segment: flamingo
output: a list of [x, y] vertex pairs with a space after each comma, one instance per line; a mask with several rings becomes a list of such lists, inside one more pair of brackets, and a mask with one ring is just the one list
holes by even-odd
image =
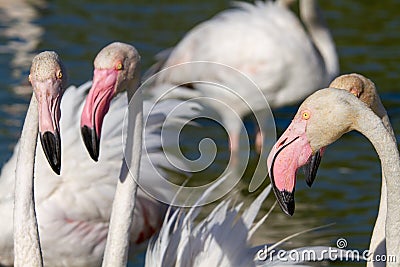
[[[137, 185], [138, 178], [139, 180], [141, 152], [142, 154], [143, 103], [141, 93], [138, 89], [140, 80], [140, 55], [133, 46], [119, 42], [115, 42], [103, 48], [97, 55], [94, 62], [94, 69], [93, 86], [88, 95], [82, 112], [81, 123], [82, 135], [87, 149], [92, 158], [96, 160], [99, 152], [97, 148], [100, 141], [103, 119], [108, 110], [111, 99], [120, 92], [126, 91], [128, 96], [128, 125], [125, 155], [117, 185], [112, 210], [109, 229], [102, 266], [126, 266], [128, 257], [130, 232], [131, 224], [136, 203]], [[129, 172], [133, 176], [132, 180], [129, 174]]]
[[[88, 81], [79, 87], [71, 86], [66, 89], [61, 102], [61, 110], [63, 115], [60, 120], [60, 126], [62, 153], [60, 175], [55, 174], [51, 167], [46, 163], [47, 159], [44, 153], [36, 152], [34, 176], [36, 210], [44, 265], [55, 266], [100, 266], [103, 257], [115, 189], [123, 157], [123, 144], [121, 140], [121, 133], [126, 133], [126, 124], [124, 127], [124, 115], [127, 108], [127, 96], [124, 92], [113, 98], [102, 128], [102, 142], [100, 146], [102, 153], [97, 163], [88, 156], [79, 134], [81, 113], [92, 82]], [[147, 118], [145, 132], [146, 157], [141, 158], [141, 176], [146, 177], [141, 184], [150, 186], [164, 197], [170, 192], [157, 184], [160, 177], [168, 177], [172, 174], [186, 178], [188, 174], [174, 167], [162, 152], [160, 133], [166, 117], [173, 111], [175, 122], [180, 119], [184, 121], [203, 112], [201, 104], [189, 103], [178, 114], [174, 109], [183, 102], [179, 100], [167, 100], [155, 105], [147, 101], [144, 104], [144, 113]], [[0, 264], [7, 266], [14, 265], [13, 242], [13, 205], [15, 197], [13, 191], [15, 180], [15, 169], [17, 165], [17, 156], [21, 141], [18, 142], [10, 159], [2, 168], [0, 178], [0, 246]], [[137, 202], [129, 240], [140, 248], [145, 248], [146, 240], [161, 226], [166, 207], [139, 188], [137, 196]], [[131, 258], [137, 251], [131, 250], [128, 254]], [[163, 129], [170, 135], [169, 131], [175, 125]], [[174, 158], [171, 162], [177, 162], [180, 158]], [[164, 143], [164, 148], [171, 144]]]
[[[258, 117], [261, 132], [265, 132], [263, 112], [267, 101], [271, 108], [276, 108], [297, 103], [319, 88], [327, 86], [332, 79], [338, 75], [339, 67], [335, 46], [329, 30], [323, 19], [316, 0], [300, 0], [300, 20], [288, 7], [293, 1], [282, 0], [280, 1], [257, 1], [253, 4], [240, 2], [235, 3], [236, 8], [226, 10], [193, 28], [174, 48], [163, 52], [158, 56], [159, 61], [148, 72], [147, 77], [161, 69], [167, 70], [157, 76], [156, 83], [161, 84], [169, 83], [175, 85], [187, 84], [189, 88], [170, 96], [175, 97], [179, 94], [183, 97], [203, 95], [223, 102], [233, 107], [241, 118], [253, 111]], [[232, 154], [237, 154], [239, 135], [241, 130], [240, 123], [231, 112], [227, 112], [225, 107], [216, 102], [213, 107], [220, 112], [229, 133]], [[257, 87], [234, 75], [223, 67], [211, 63], [218, 63], [237, 70], [256, 83]], [[262, 143], [263, 136], [258, 134], [256, 144]], [[209, 81], [204, 83], [195, 81]]]
[[[369, 79], [357, 73], [353, 73], [351, 74], [343, 75], [338, 77], [331, 83], [329, 87], [347, 90], [352, 93], [371, 108], [378, 117], [380, 117], [384, 125], [395, 140], [395, 135], [388, 116], [378, 94], [374, 83]], [[386, 250], [385, 237], [385, 222], [387, 209], [386, 190], [386, 179], [382, 170], [382, 180], [380, 201], [378, 214], [373, 231], [370, 243], [369, 250], [374, 255], [384, 255]], [[386, 262], [378, 262], [368, 261], [366, 266], [384, 266]]]
[[[334, 79], [329, 86], [331, 88], [343, 89], [348, 91], [357, 97], [373, 110], [376, 115], [381, 118], [384, 125], [394, 138], [395, 137], [389, 118], [377, 92], [375, 85], [371, 80], [357, 73], [353, 73], [351, 74], [342, 75]], [[385, 227], [386, 209], [387, 204], [386, 197], [386, 181], [382, 172], [382, 179], [381, 196], [378, 215], [376, 221], [370, 243], [369, 250], [374, 255], [383, 255], [386, 249], [385, 240]], [[386, 263], [368, 261], [366, 266], [374, 266], [383, 265]], [[310, 184], [315, 178], [317, 166], [314, 166], [315, 170], [312, 176], [310, 172], [308, 177]]]
[[60, 101], [66, 85], [66, 77], [64, 67], [58, 55], [52, 51], [46, 51], [36, 55], [33, 59], [29, 79], [33, 87], [34, 95], [32, 95], [22, 131], [19, 149], [17, 155], [17, 161], [15, 173], [14, 228], [14, 262], [15, 266], [43, 266], [35, 208], [33, 179], [34, 177], [34, 166], [38, 132], [40, 133], [40, 140], [48, 161], [54, 171], [59, 175], [61, 154], [60, 147], [59, 126], [60, 114]]
[[[127, 139], [124, 153], [125, 157], [120, 172], [120, 176], [118, 181], [113, 204], [108, 235], [103, 261], [103, 266], [126, 266], [129, 251], [131, 226], [137, 200], [137, 183], [140, 176], [141, 159], [143, 118], [143, 101], [140, 89], [138, 89], [140, 73], [140, 56], [136, 49], [129, 44], [114, 42], [103, 48], [97, 55], [94, 62], [94, 68], [93, 85], [86, 99], [81, 118], [81, 132], [86, 147], [93, 160], [98, 160], [100, 151], [99, 147], [104, 117], [108, 111], [111, 100], [119, 94], [126, 91], [130, 103], [127, 107], [128, 111]], [[193, 110], [201, 110], [201, 106], [197, 106], [185, 111], [193, 114]], [[172, 100], [172, 107], [176, 106], [180, 101]], [[130, 175], [134, 176], [132, 180]]]
[[96, 161], [99, 156], [99, 149], [103, 120], [109, 108], [110, 101], [120, 93], [126, 91], [128, 98], [128, 121], [124, 157], [115, 193], [103, 262], [103, 266], [126, 266], [128, 254], [130, 247], [130, 235], [132, 222], [137, 200], [137, 183], [140, 176], [140, 162], [142, 155], [143, 102], [141, 90], [138, 89], [140, 74], [140, 56], [136, 49], [129, 44], [114, 42], [103, 48], [97, 55], [94, 62], [94, 68], [93, 85], [86, 99], [81, 118], [81, 132], [86, 147], [92, 159]]
[[[378, 218], [376, 223], [385, 225], [376, 225], [374, 231], [385, 231], [386, 247], [386, 255], [400, 257], [400, 238], [399, 233], [400, 221], [398, 217], [400, 204], [398, 196], [400, 192], [400, 183], [398, 175], [400, 170], [400, 163], [396, 140], [387, 124], [364, 103], [352, 94], [344, 90], [333, 88], [328, 88], [317, 91], [303, 102], [289, 127], [277, 141], [268, 158], [268, 167], [270, 171], [270, 176], [278, 202], [283, 210], [294, 209], [294, 197], [295, 175], [297, 170], [300, 166], [305, 165], [316, 152], [338, 139], [345, 133], [354, 130], [358, 131], [368, 138], [377, 152], [381, 161], [383, 180], [386, 186], [382, 186], [382, 192], [387, 194], [381, 197], [381, 201], [386, 199], [386, 203], [381, 203], [380, 215], [386, 218]], [[387, 266], [398, 266], [398, 263], [386, 262]], [[372, 237], [380, 241], [382, 235]], [[377, 243], [371, 243], [371, 247], [375, 247]]]

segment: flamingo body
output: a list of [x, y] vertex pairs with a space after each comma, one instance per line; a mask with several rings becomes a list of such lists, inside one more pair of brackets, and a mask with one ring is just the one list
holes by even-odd
[[[189, 89], [171, 94], [169, 97], [185, 98], [203, 96], [217, 100], [208, 105], [220, 113], [222, 121], [230, 136], [230, 143], [233, 159], [237, 161], [239, 147], [240, 133], [244, 131], [241, 120], [248, 114], [255, 115], [260, 133], [256, 137], [257, 148], [262, 158], [266, 157], [266, 151], [261, 149], [266, 137], [271, 135], [268, 131], [269, 114], [265, 107], [276, 108], [297, 103], [319, 88], [328, 86], [329, 82], [339, 73], [339, 66], [335, 46], [329, 30], [323, 19], [316, 0], [300, 0], [300, 19], [281, 1], [257, 1], [253, 4], [240, 2], [235, 3], [236, 7], [222, 12], [195, 27], [173, 48], [160, 54], [159, 61], [148, 71], [147, 76], [161, 70], [155, 77], [156, 84], [189, 85]], [[259, 185], [250, 183], [250, 191], [254, 191]]]
[[[167, 68], [181, 63], [197, 61], [207, 61], [225, 64], [242, 72], [255, 82], [267, 99], [271, 107], [278, 107], [295, 103], [304, 98], [317, 89], [328, 84], [338, 73], [337, 57], [332, 42], [333, 50], [329, 56], [329, 61], [334, 61], [329, 68], [322, 55], [316, 47], [310, 35], [306, 32], [299, 19], [288, 8], [269, 1], [264, 2], [258, 1], [254, 4], [238, 2], [236, 7], [222, 12], [211, 19], [200, 24], [187, 33], [183, 39], [171, 51], [161, 68]], [[179, 69], [161, 75], [160, 81], [178, 84], [184, 79], [222, 81], [228, 81], [233, 78], [221, 72], [205, 67], [194, 70], [188, 68], [183, 71]], [[246, 94], [246, 88], [236, 84], [235, 88], [246, 100], [251, 99], [251, 95]], [[208, 92], [210, 97], [213, 92]]]

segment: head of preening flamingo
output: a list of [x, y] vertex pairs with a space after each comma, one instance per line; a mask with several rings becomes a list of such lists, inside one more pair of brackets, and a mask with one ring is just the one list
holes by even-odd
[[375, 85], [371, 80], [367, 78], [362, 75], [355, 73], [345, 74], [338, 77], [333, 80], [329, 86], [330, 88], [334, 88], [343, 89], [348, 91], [357, 97], [376, 113], [381, 118], [387, 115], [387, 114], [382, 104]]
[[59, 121], [61, 116], [60, 105], [61, 98], [67, 84], [67, 72], [57, 53], [50, 51], [44, 51], [33, 58], [29, 76], [29, 80], [33, 88], [34, 93], [38, 103], [39, 113], [39, 128], [41, 143], [47, 159], [54, 172], [60, 175], [61, 161], [61, 145]]
[[[108, 111], [112, 98], [121, 92], [129, 90], [135, 90], [138, 82], [140, 73], [139, 69], [140, 57], [136, 49], [130, 45], [118, 42], [114, 42], [101, 50], [96, 57], [94, 61], [94, 67], [93, 84], [85, 103], [81, 118], [81, 131], [84, 143], [89, 153], [93, 160], [97, 161], [99, 156], [100, 142], [102, 125], [104, 117]], [[129, 92], [133, 94], [135, 92]]]
[[310, 168], [308, 182], [312, 182], [314, 180], [319, 163], [325, 147], [340, 138], [343, 134], [352, 130], [358, 113], [354, 108], [354, 105], [348, 100], [360, 102], [365, 108], [365, 104], [360, 101], [356, 96], [345, 90], [330, 88], [320, 90], [309, 97], [303, 102], [291, 123], [287, 129], [278, 140], [271, 151], [268, 158], [268, 167], [275, 194], [282, 209], [285, 213], [292, 215], [295, 209], [294, 198], [296, 175], [297, 170], [302, 166], [310, 164]]

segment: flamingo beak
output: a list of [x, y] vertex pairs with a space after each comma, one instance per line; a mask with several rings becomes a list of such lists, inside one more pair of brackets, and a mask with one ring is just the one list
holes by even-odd
[[268, 157], [267, 162], [271, 181], [275, 195], [282, 210], [289, 215], [294, 215], [295, 203], [294, 196], [297, 170], [308, 163], [310, 164], [307, 180], [307, 184], [311, 185], [315, 178], [316, 172], [322, 155], [319, 152], [314, 155], [306, 135], [306, 121], [299, 119], [295, 119], [288, 128], [282, 135], [272, 149]]
[[32, 81], [33, 86], [36, 98], [38, 100], [39, 116], [39, 134], [43, 150], [50, 165], [54, 172], [59, 175], [61, 168], [61, 143], [59, 122], [61, 115], [60, 105], [61, 99], [63, 93], [61, 81], [59, 80], [48, 79], [43, 81]]
[[81, 132], [84, 143], [91, 157], [94, 161], [98, 161], [100, 146], [101, 131], [103, 122], [103, 120], [109, 109], [111, 101], [115, 94], [115, 88], [119, 71], [112, 69], [94, 69], [93, 84], [87, 98], [81, 116]]
[[308, 164], [305, 165], [306, 182], [309, 187], [311, 187], [316, 177], [317, 171], [321, 161], [325, 148], [321, 148], [321, 149], [317, 151], [314, 155], [312, 155], [308, 163]]

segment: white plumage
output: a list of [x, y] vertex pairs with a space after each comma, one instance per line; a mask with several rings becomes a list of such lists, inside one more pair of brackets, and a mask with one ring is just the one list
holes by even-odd
[[[148, 72], [147, 76], [163, 69], [168, 69], [157, 75], [156, 82], [160, 84], [168, 83], [173, 85], [190, 84], [190, 88], [184, 92], [179, 92], [181, 98], [193, 97], [201, 95], [219, 100], [233, 108], [242, 119], [246, 114], [262, 112], [266, 109], [267, 101], [271, 109], [297, 103], [319, 88], [326, 87], [333, 78], [338, 74], [339, 68], [335, 46], [329, 31], [322, 18], [316, 0], [300, 0], [300, 12], [301, 20], [281, 1], [257, 1], [253, 4], [241, 2], [235, 3], [235, 7], [222, 12], [193, 28], [174, 48], [160, 54], [158, 63]], [[224, 124], [232, 134], [231, 145], [233, 150], [238, 150], [237, 141], [240, 130], [239, 122], [227, 108], [216, 101], [212, 106], [222, 114]], [[230, 88], [232, 92], [219, 86], [220, 85]], [[189, 62], [196, 62], [193, 64], [185, 64]], [[170, 97], [180, 97], [174, 94]], [[260, 125], [261, 130], [266, 126]], [[265, 116], [259, 119], [264, 120]]]
[[[41, 146], [37, 148], [35, 168], [35, 195], [40, 237], [45, 265], [50, 266], [100, 266], [108, 230], [108, 225], [116, 184], [123, 159], [122, 126], [127, 105], [126, 94], [121, 94], [113, 100], [109, 111], [104, 121], [101, 148], [102, 153], [97, 164], [90, 158], [82, 142], [79, 127], [80, 115], [87, 92], [90, 88], [92, 82], [88, 82], [77, 88], [72, 86], [66, 90], [61, 103], [62, 115], [60, 123], [62, 143], [62, 164], [60, 176], [55, 175], [49, 166], [43, 153]], [[147, 122], [145, 131], [146, 147], [149, 157], [142, 157], [141, 170], [142, 183], [153, 185], [156, 191], [167, 196], [169, 192], [168, 188], [157, 187], [159, 176], [168, 177], [172, 172], [178, 175], [187, 175], [172, 166], [162, 153], [160, 141], [160, 130], [165, 118], [181, 101], [177, 100], [168, 100], [160, 103], [155, 106]], [[0, 180], [0, 218], [0, 263], [4, 265], [13, 265], [13, 233], [12, 229], [13, 221], [14, 175], [18, 143], [11, 158], [3, 167]], [[156, 231], [162, 223], [165, 206], [151, 198], [141, 190], [138, 190], [134, 223], [132, 229], [131, 242], [142, 243]], [[176, 120], [201, 112], [202, 106], [191, 102], [185, 110], [185, 114], [174, 112], [177, 116]], [[152, 107], [152, 103], [145, 101], [144, 114], [148, 116], [148, 110]]]
[[[327, 28], [322, 23], [316, 2], [312, 0], [307, 4], [300, 0], [303, 20], [301, 21], [286, 7], [270, 1], [258, 1], [254, 4], [239, 2], [235, 3], [235, 7], [222, 12], [211, 19], [200, 24], [187, 33], [183, 39], [170, 51], [162, 68], [168, 67], [187, 62], [200, 61], [207, 61], [221, 63], [243, 72], [260, 87], [272, 108], [297, 102], [322, 86], [326, 86], [337, 74], [339, 70], [335, 46]], [[194, 71], [187, 67], [187, 71], [182, 73], [181, 69], [164, 73], [159, 81], [165, 81], [177, 83], [190, 77], [194, 80], [202, 80], [229, 81], [231, 77], [223, 75], [226, 73], [215, 73], [213, 69], [203, 68]], [[318, 31], [307, 22], [315, 17], [315, 22], [322, 28]], [[306, 24], [308, 32], [302, 27], [302, 22]], [[236, 85], [238, 90], [247, 90]]]
[[[236, 204], [231, 206], [232, 198], [225, 199], [216, 206], [205, 219], [195, 222], [200, 211], [200, 207], [192, 207], [186, 212], [181, 208], [172, 212], [171, 216], [166, 218], [158, 235], [152, 238], [147, 249], [145, 266], [152, 267], [172, 266], [179, 267], [211, 267], [216, 266], [221, 267], [282, 266], [301, 266], [297, 264], [313, 259], [299, 257], [298, 261], [289, 257], [289, 253], [282, 257], [277, 256], [278, 246], [286, 240], [305, 232], [296, 233], [275, 244], [269, 244], [271, 253], [265, 252], [266, 256], [258, 257], [260, 249], [265, 251], [265, 245], [253, 246], [249, 242], [253, 235], [269, 216], [269, 212], [255, 223], [256, 217], [263, 203], [271, 191], [271, 187], [269, 184], [259, 195], [241, 214], [243, 203]], [[316, 259], [320, 261], [329, 259], [328, 254], [322, 251], [327, 251], [329, 247], [320, 246], [318, 247], [307, 247], [292, 249], [300, 255], [305, 250], [314, 253]], [[229, 176], [225, 176], [205, 191], [198, 201], [199, 204], [206, 199], [213, 190]], [[270, 211], [274, 208], [274, 204]]]

